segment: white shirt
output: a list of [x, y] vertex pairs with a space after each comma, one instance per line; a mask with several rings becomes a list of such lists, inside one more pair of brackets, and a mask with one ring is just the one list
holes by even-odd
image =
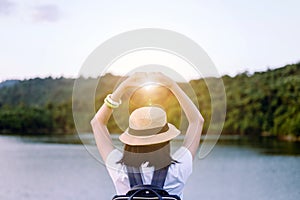
[[[192, 155], [188, 149], [184, 147], [180, 147], [173, 155], [172, 158], [179, 162], [170, 165], [167, 176], [165, 181], [164, 188], [169, 194], [177, 195], [182, 198], [183, 189], [186, 182], [188, 178], [192, 172], [192, 162], [193, 160]], [[108, 156], [106, 162], [106, 167], [110, 175], [115, 186], [116, 191], [118, 195], [122, 194], [126, 194], [130, 190], [130, 186], [129, 179], [127, 173], [126, 166], [116, 162], [120, 161], [123, 155], [119, 150], [115, 149]], [[154, 167], [147, 167], [148, 163], [144, 163], [141, 167], [143, 183], [146, 184], [151, 184], [152, 177], [153, 175]]]

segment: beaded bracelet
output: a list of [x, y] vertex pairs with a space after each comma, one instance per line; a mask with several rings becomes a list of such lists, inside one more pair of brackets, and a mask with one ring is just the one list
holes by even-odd
[[122, 102], [120, 99], [119, 102], [114, 101], [111, 97], [111, 94], [108, 94], [104, 100], [104, 103], [110, 108], [115, 108], [119, 107], [119, 106]]

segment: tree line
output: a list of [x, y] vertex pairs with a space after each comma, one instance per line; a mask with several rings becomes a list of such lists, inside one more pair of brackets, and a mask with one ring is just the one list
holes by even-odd
[[[223, 129], [223, 134], [248, 135], [258, 136], [265, 135], [280, 137], [291, 136], [300, 138], [300, 63], [285, 66], [281, 68], [250, 74], [246, 72], [233, 77], [227, 76], [221, 77], [225, 85], [227, 106], [226, 117]], [[72, 92], [74, 79], [48, 77], [43, 79], [38, 78], [20, 81], [16, 81], [12, 84], [0, 83], [0, 133], [11, 134], [71, 134], [76, 132], [73, 120], [72, 109]], [[194, 80], [189, 83], [196, 95], [201, 112], [206, 120], [204, 128], [204, 132], [206, 132], [210, 121], [211, 113], [211, 99], [206, 84], [211, 78]], [[86, 87], [90, 87], [94, 84], [98, 84], [102, 87], [97, 89], [95, 97], [96, 105], [95, 110], [99, 108], [107, 93], [113, 91], [115, 85], [121, 77], [108, 74], [98, 82], [98, 79], [87, 78], [83, 81]], [[178, 125], [180, 110], [175, 102], [173, 107], [168, 108], [168, 116], [174, 124]], [[108, 126], [111, 131], [116, 133], [120, 131], [115, 121], [111, 119]], [[94, 113], [86, 113], [86, 121], [90, 120]], [[85, 131], [91, 131], [89, 123], [86, 123]], [[84, 105], [82, 105], [82, 112], [84, 112]], [[184, 89], [184, 83], [180, 84]]]

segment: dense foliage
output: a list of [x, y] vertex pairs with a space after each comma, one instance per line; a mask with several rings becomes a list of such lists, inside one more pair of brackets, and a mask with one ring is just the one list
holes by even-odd
[[[253, 74], [243, 73], [234, 77], [222, 76], [226, 91], [227, 107], [226, 119], [223, 130], [223, 134], [255, 135], [265, 135], [282, 136], [291, 135], [295, 137], [300, 137], [300, 63], [273, 70], [269, 70], [265, 72], [257, 72]], [[74, 81], [73, 79], [60, 78], [56, 79], [49, 77], [44, 79], [37, 78], [23, 81], [14, 81], [7, 84], [4, 82], [0, 84], [0, 133], [20, 133], [24, 134], [31, 133], [47, 134], [56, 133], [75, 133], [75, 129], [72, 114], [72, 92]], [[213, 81], [212, 77], [207, 79], [193, 80], [190, 83], [196, 94], [198, 103], [206, 121], [204, 129], [207, 130], [211, 115], [211, 107], [210, 97], [206, 85], [207, 81]], [[96, 109], [100, 107], [101, 103], [106, 95], [113, 90], [120, 77], [113, 76], [109, 74], [101, 79], [95, 95]], [[174, 102], [173, 107], [168, 109], [168, 115], [177, 126], [179, 124], [177, 116], [181, 113], [178, 107], [178, 103]], [[94, 113], [86, 113], [84, 123], [86, 124], [85, 131], [91, 131], [90, 126], [88, 122]], [[114, 120], [110, 120], [109, 125], [109, 129], [113, 132], [120, 132]], [[98, 80], [89, 78], [84, 81], [85, 87], [88, 88]], [[81, 107], [84, 114], [84, 103]], [[182, 89], [187, 85], [181, 84]]]
[[223, 77], [223, 80], [226, 87], [227, 103], [227, 114], [224, 132], [236, 134], [249, 134], [256, 135], [261, 133], [267, 135], [289, 135], [300, 136], [300, 63], [292, 65], [289, 65], [282, 68], [261, 73], [256, 73], [250, 76], [247, 73], [241, 74], [233, 78], [227, 77]]
[[26, 133], [39, 134], [64, 133], [70, 133], [74, 132], [74, 127], [72, 115], [72, 107], [71, 100], [72, 88], [74, 80], [62, 78], [56, 79], [50, 77], [43, 79], [37, 78], [28, 80], [15, 82], [14, 84], [7, 85], [5, 81], [0, 88], [0, 132], [5, 133], [28, 134]]

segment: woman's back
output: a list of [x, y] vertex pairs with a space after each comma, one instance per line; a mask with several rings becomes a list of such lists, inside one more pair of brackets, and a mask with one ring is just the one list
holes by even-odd
[[[172, 158], [177, 161], [170, 165], [168, 171], [164, 185], [163, 189], [164, 189], [170, 194], [179, 195], [182, 199], [182, 194], [184, 186], [188, 178], [192, 172], [192, 162], [193, 158], [189, 150], [184, 147], [180, 147], [173, 155]], [[123, 164], [117, 162], [122, 158], [123, 154], [119, 150], [115, 149], [115, 150], [111, 152], [107, 158], [106, 166], [109, 173], [115, 186], [117, 194], [126, 194], [130, 189], [130, 185], [126, 166]], [[151, 184], [154, 172], [154, 167], [148, 167], [148, 163], [141, 164], [140, 170], [143, 182], [143, 184]]]

